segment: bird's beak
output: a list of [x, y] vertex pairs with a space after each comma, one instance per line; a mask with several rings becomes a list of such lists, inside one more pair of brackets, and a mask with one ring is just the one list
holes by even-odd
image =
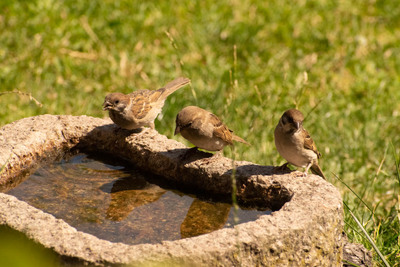
[[301, 125], [301, 123], [300, 122], [296, 122], [295, 124], [296, 130], [299, 130]]
[[179, 126], [176, 126], [176, 128], [174, 134], [175, 135], [179, 134], [181, 130]]
[[112, 105], [110, 102], [106, 101], [103, 103], [103, 110], [107, 110], [111, 109]]

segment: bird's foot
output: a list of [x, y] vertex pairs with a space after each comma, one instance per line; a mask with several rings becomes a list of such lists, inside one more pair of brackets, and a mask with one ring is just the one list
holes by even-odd
[[293, 177], [294, 176], [297, 178], [303, 177], [307, 177], [308, 173], [307, 175], [307, 172], [303, 172], [297, 171], [293, 173]]

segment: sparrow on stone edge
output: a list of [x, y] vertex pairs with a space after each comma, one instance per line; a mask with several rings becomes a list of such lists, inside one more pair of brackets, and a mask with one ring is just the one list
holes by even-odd
[[304, 116], [298, 109], [290, 109], [285, 111], [274, 131], [275, 143], [277, 149], [280, 155], [289, 162], [282, 165], [284, 166], [289, 163], [295, 166], [305, 168], [304, 174], [306, 177], [309, 169], [315, 174], [320, 176], [325, 179], [326, 179], [318, 163], [318, 160], [321, 156], [314, 142], [307, 131], [303, 127]]
[[111, 93], [106, 96], [103, 105], [103, 110], [108, 110], [111, 120], [121, 128], [131, 130], [146, 126], [155, 129], [154, 121], [155, 119], [161, 111], [165, 101], [168, 96], [177, 90], [190, 82], [190, 79], [181, 77], [170, 82], [163, 87], [157, 90], [138, 90], [130, 94], [116, 93]]
[[240, 142], [249, 145], [246, 141], [236, 135], [215, 115], [208, 111], [196, 106], [187, 106], [178, 113], [176, 117], [176, 127], [174, 135], [179, 133], [198, 148], [204, 149], [210, 151], [221, 151], [226, 145], [233, 145], [233, 141]]

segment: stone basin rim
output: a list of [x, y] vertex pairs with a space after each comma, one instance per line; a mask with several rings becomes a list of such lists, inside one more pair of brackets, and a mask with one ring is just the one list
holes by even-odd
[[[281, 209], [266, 216], [262, 216], [255, 221], [244, 223], [231, 228], [219, 230], [205, 235], [173, 241], [165, 241], [160, 244], [151, 244], [129, 245], [102, 240], [89, 234], [77, 231], [63, 221], [11, 196], [0, 193], [0, 224], [6, 224], [62, 255], [79, 258], [92, 263], [111, 263], [176, 262], [181, 264], [216, 265], [243, 265], [287, 263], [303, 262], [307, 264], [340, 265], [342, 253], [341, 244], [341, 235], [343, 224], [343, 212], [340, 195], [337, 189], [316, 175], [294, 178], [293, 174], [276, 174], [271, 171], [273, 167], [261, 166], [249, 162], [239, 161], [235, 163], [240, 177], [239, 182], [244, 182], [247, 188], [239, 188], [239, 195], [251, 197], [250, 190], [271, 189], [271, 193], [291, 194], [290, 201], [286, 201]], [[167, 138], [154, 130], [146, 129], [138, 134], [129, 134], [119, 129], [108, 120], [84, 116], [54, 115], [43, 115], [20, 120], [4, 126], [0, 130], [0, 165], [5, 167], [0, 175], [0, 184], [5, 184], [11, 175], [37, 167], [39, 160], [56, 156], [56, 149], [70, 149], [80, 144], [102, 150], [114, 142], [115, 149], [129, 147], [128, 155], [144, 157], [143, 166], [158, 159], [152, 168], [164, 168], [167, 175], [176, 174], [177, 170], [185, 173], [183, 180], [187, 181], [195, 173], [206, 177], [206, 182], [213, 181], [226, 186], [231, 160], [221, 157], [217, 162], [204, 165], [198, 159], [180, 166], [176, 159], [186, 147], [181, 143]], [[274, 186], [282, 187], [274, 191]], [[286, 260], [279, 255], [287, 255]], [[211, 186], [211, 191], [218, 190]], [[323, 236], [329, 241], [321, 240]], [[240, 250], [241, 259], [237, 257]], [[103, 143], [97, 141], [105, 139]], [[248, 185], [254, 188], [247, 189]], [[115, 139], [110, 141], [112, 135]]]

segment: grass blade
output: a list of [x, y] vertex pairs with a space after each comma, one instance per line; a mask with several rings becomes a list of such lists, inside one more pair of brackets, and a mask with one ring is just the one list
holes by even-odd
[[391, 141], [391, 145], [393, 149], [393, 152], [395, 161], [396, 173], [396, 177], [400, 185], [400, 160], [398, 156], [396, 155], [396, 151], [394, 146], [392, 142]]
[[373, 208], [370, 208], [356, 192], [350, 187], [341, 179], [334, 173], [332, 173], [337, 180], [338, 180], [344, 185], [359, 199], [368, 209], [372, 214], [374, 213], [372, 209]]

